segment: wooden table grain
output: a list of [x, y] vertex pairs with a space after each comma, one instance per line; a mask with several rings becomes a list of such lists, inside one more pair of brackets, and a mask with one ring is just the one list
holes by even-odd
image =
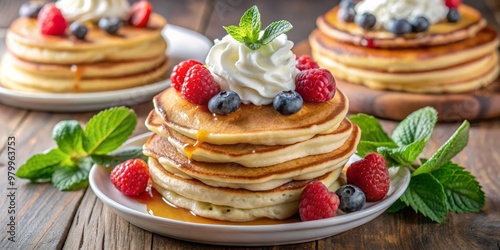
[[[61, 192], [47, 184], [39, 184], [16, 178], [14, 187], [8, 184], [8, 152], [15, 152], [15, 163], [18, 167], [34, 154], [55, 146], [51, 136], [52, 127], [61, 120], [75, 119], [83, 123], [97, 112], [67, 113], [39, 112], [0, 105], [0, 249], [230, 249], [231, 247], [216, 246], [187, 242], [155, 234], [134, 226], [118, 216], [98, 199], [90, 188], [73, 192]], [[486, 205], [480, 213], [449, 214], [445, 223], [437, 224], [410, 210], [395, 214], [383, 214], [371, 222], [336, 236], [300, 244], [262, 247], [236, 247], [236, 249], [437, 249], [500, 249], [500, 119], [471, 123], [469, 144], [454, 160], [476, 176], [486, 194]], [[290, 39], [298, 44], [304, 41], [315, 26], [316, 17], [335, 5], [339, 1], [312, 0], [308, 1], [222, 0], [151, 0], [156, 11], [168, 18], [169, 23], [179, 25], [199, 32], [211, 39], [219, 38], [224, 35], [223, 25], [237, 24], [243, 11], [255, 4], [259, 6], [265, 25], [277, 19], [289, 19], [296, 28], [288, 33]], [[463, 0], [481, 11], [486, 19], [500, 31], [500, 5], [497, 0]], [[440, 123], [436, 128], [422, 156], [427, 156], [438, 149], [460, 124], [458, 123]], [[0, 0], [0, 40], [4, 39], [5, 31], [16, 16], [19, 6], [24, 1]], [[149, 102], [132, 107], [140, 117], [134, 136], [145, 132], [144, 119], [153, 105]], [[390, 131], [396, 126], [395, 122], [382, 120], [383, 127]], [[12, 213], [11, 209], [15, 210], [15, 225], [10, 227]], [[15, 243], [8, 240], [15, 233]], [[16, 144], [8, 148], [11, 141]], [[0, 52], [6, 49], [0, 46]]]

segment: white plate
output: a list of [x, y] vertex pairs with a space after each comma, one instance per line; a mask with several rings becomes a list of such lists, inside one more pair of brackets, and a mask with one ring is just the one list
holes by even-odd
[[[101, 167], [93, 166], [89, 178], [91, 188], [99, 199], [113, 209], [119, 216], [133, 224], [146, 230], [159, 234], [183, 240], [209, 244], [226, 245], [256, 246], [290, 244], [305, 242], [323, 238], [338, 234], [364, 224], [372, 220], [382, 213], [405, 192], [410, 180], [410, 173], [407, 168], [397, 169], [391, 175], [391, 184], [388, 196], [382, 201], [366, 204], [362, 210], [348, 214], [340, 215], [327, 219], [312, 221], [273, 225], [253, 225], [249, 226], [201, 224], [168, 219], [147, 214], [146, 206], [120, 193], [110, 182], [109, 173]], [[150, 134], [144, 134], [130, 140], [122, 147], [133, 146], [142, 146]]]
[[[153, 96], [166, 88], [170, 85], [170, 79], [143, 86], [120, 90], [89, 93], [63, 94], [45, 93], [30, 93], [14, 91], [0, 86], [0, 102], [15, 107], [42, 111], [65, 112], [75, 112], [99, 110], [114, 106], [124, 105], [129, 106], [145, 102], [151, 100]], [[169, 45], [167, 51], [171, 61], [171, 65], [176, 65], [179, 61], [187, 59], [195, 59], [200, 61], [204, 61], [207, 54], [213, 43], [206, 37], [194, 31], [181, 27], [169, 24], [162, 32]]]

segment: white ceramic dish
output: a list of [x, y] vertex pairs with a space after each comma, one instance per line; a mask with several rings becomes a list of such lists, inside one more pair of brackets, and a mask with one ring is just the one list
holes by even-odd
[[[112, 184], [109, 179], [109, 173], [100, 167], [94, 166], [90, 173], [89, 179], [91, 188], [99, 199], [114, 210], [119, 216], [133, 224], [146, 230], [159, 234], [188, 241], [219, 245], [229, 245], [254, 246], [292, 244], [310, 241], [327, 237], [338, 234], [364, 224], [372, 220], [382, 213], [405, 192], [410, 180], [410, 172], [405, 168], [394, 171], [391, 175], [391, 184], [388, 196], [381, 202], [369, 203], [360, 211], [327, 219], [312, 221], [273, 225], [258, 225], [246, 226], [224, 225], [201, 224], [168, 219], [147, 214], [146, 206], [120, 193]], [[143, 134], [128, 141], [123, 147], [132, 146], [141, 146], [151, 134]]]
[[[121, 105], [129, 106], [145, 102], [151, 100], [153, 96], [166, 88], [170, 85], [170, 80], [163, 81], [143, 86], [120, 90], [90, 93], [63, 94], [41, 93], [28, 93], [15, 91], [5, 88], [0, 85], [0, 103], [20, 108], [43, 111], [60, 112], [76, 112], [98, 110]], [[167, 53], [171, 60], [171, 65], [175, 65], [182, 60], [189, 59], [204, 60], [213, 43], [206, 37], [194, 31], [181, 27], [169, 24], [162, 32], [163, 36], [167, 39], [168, 45]]]

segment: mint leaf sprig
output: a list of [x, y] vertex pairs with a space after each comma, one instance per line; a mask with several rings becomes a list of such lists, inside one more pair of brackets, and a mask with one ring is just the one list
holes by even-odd
[[288, 21], [284, 20], [273, 22], [265, 28], [261, 36], [261, 22], [260, 13], [257, 6], [253, 6], [246, 11], [243, 15], [240, 20], [239, 26], [224, 26], [224, 29], [236, 40], [240, 42], [245, 44], [249, 49], [255, 50], [259, 49], [262, 45], [266, 45], [272, 41], [278, 36], [287, 32], [293, 28], [293, 27]]
[[17, 177], [29, 179], [32, 181], [49, 181], [57, 188], [62, 191], [76, 190], [87, 187], [90, 170], [93, 164], [99, 164], [107, 167], [116, 165], [121, 162], [134, 158], [145, 158], [140, 147], [132, 147], [117, 153], [111, 153], [123, 144], [133, 132], [137, 123], [137, 117], [133, 110], [123, 107], [115, 107], [100, 112], [91, 118], [83, 130], [78, 121], [74, 120], [69, 120], [61, 121], [54, 126], [52, 137], [58, 146], [45, 153], [36, 154], [29, 158], [26, 163], [21, 166], [16, 173]]
[[437, 121], [437, 111], [433, 108], [427, 107], [416, 111], [411, 114], [397, 125], [391, 136], [386, 133], [376, 118], [363, 114], [354, 115], [349, 118], [361, 128], [362, 134], [357, 149], [358, 155], [363, 156], [370, 152], [377, 152], [383, 155], [387, 162], [389, 167], [408, 167], [412, 172], [409, 186], [402, 196], [389, 208], [387, 212], [397, 212], [404, 208], [409, 207], [438, 223], [445, 221], [448, 212], [464, 213], [469, 212], [478, 212], [485, 206], [485, 196], [480, 185], [472, 174], [463, 167], [451, 162], [451, 159], [466, 147], [468, 140], [469, 122], [465, 120], [449, 139], [428, 159], [422, 158], [418, 159], [432, 133]]

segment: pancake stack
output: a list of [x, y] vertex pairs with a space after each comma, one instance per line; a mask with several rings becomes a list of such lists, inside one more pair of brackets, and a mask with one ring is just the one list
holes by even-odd
[[153, 101], [155, 107], [146, 120], [146, 126], [154, 133], [144, 145], [143, 151], [149, 158], [150, 173], [154, 187], [169, 203], [188, 210], [197, 215], [214, 219], [229, 221], [248, 221], [260, 218], [284, 219], [297, 213], [300, 196], [303, 188], [310, 182], [320, 181], [332, 190], [336, 190], [339, 185], [339, 176], [343, 167], [355, 150], [360, 137], [359, 128], [347, 119], [348, 101], [345, 95], [339, 90], [331, 101], [320, 103], [305, 103], [299, 112], [291, 116], [280, 115], [271, 105], [242, 105], [236, 112], [226, 116], [217, 116], [208, 111], [205, 106], [199, 106], [188, 102], [173, 88], [169, 88], [156, 96]]
[[462, 4], [458, 9], [462, 19], [455, 23], [448, 22], [444, 20], [431, 25], [427, 31], [419, 33], [410, 33], [403, 35], [395, 35], [383, 29], [364, 30], [352, 22], [345, 22], [336, 17], [340, 7], [333, 8], [317, 19], [317, 28], [311, 33], [309, 40], [313, 56], [322, 67], [328, 68], [337, 79], [347, 83], [361, 84], [373, 89], [380, 89], [397, 91], [409, 93], [426, 93], [439, 94], [468, 92], [479, 89], [493, 82], [499, 74], [498, 45], [498, 36], [495, 30], [488, 26], [477, 10]]
[[94, 23], [88, 21], [86, 25], [89, 29], [85, 40], [79, 40], [69, 34], [62, 36], [50, 36], [41, 34], [35, 18], [21, 17], [15, 20], [11, 25], [7, 33], [6, 40], [7, 52], [2, 59], [1, 66], [0, 82], [4, 87], [19, 91], [31, 92], [70, 93], [104, 91], [122, 89], [153, 83], [167, 78], [168, 62], [165, 52], [167, 45], [161, 34], [162, 29], [166, 24], [166, 20], [159, 15], [153, 13], [149, 19], [148, 26], [139, 28], [126, 25], [120, 28], [117, 34], [111, 35], [102, 30]]

